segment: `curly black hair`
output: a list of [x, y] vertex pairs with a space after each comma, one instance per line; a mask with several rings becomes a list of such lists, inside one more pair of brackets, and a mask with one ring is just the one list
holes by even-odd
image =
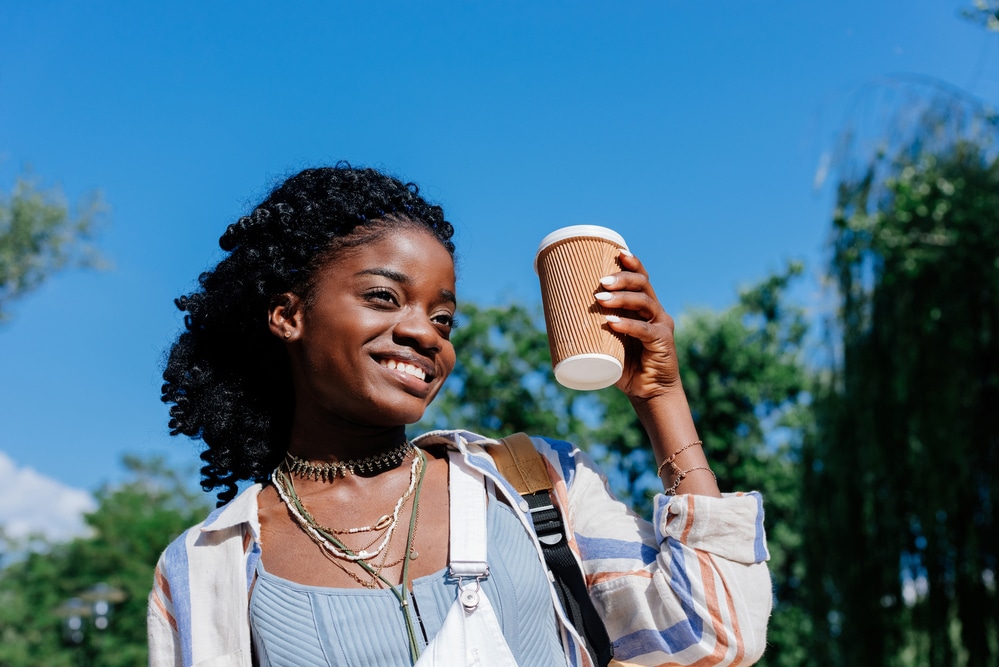
[[230, 225], [218, 242], [228, 254], [214, 269], [199, 275], [199, 289], [175, 300], [176, 307], [185, 313], [184, 329], [172, 346], [163, 375], [162, 401], [170, 405], [170, 433], [203, 440], [207, 447], [202, 454], [202, 487], [206, 492], [222, 487], [217, 495], [219, 506], [235, 497], [239, 480], [263, 482], [287, 451], [294, 402], [290, 366], [282, 343], [269, 331], [267, 313], [274, 297], [289, 292], [300, 295], [307, 308], [315, 272], [339, 249], [367, 241], [387, 226], [416, 224], [429, 230], [454, 256], [453, 226], [445, 220], [442, 208], [421, 198], [418, 187], [369, 168], [356, 168], [342, 162], [332, 167], [306, 169], [282, 182], [255, 210]]

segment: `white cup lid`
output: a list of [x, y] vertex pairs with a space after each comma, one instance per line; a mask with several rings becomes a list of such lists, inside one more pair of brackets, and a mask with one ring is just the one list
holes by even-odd
[[553, 244], [566, 239], [576, 237], [593, 237], [607, 239], [628, 251], [628, 247], [623, 237], [615, 231], [606, 227], [595, 225], [572, 225], [555, 230], [544, 237], [539, 245], [534, 262], [535, 273], [537, 270], [537, 257], [544, 249]]
[[579, 390], [598, 390], [612, 385], [622, 376], [623, 366], [618, 359], [609, 355], [593, 353], [575, 355], [560, 362], [554, 369], [554, 374], [558, 382], [567, 388]]

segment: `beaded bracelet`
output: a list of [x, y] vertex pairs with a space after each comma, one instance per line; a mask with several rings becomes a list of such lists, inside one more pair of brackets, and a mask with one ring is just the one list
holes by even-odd
[[671, 455], [660, 464], [657, 470], [657, 476], [662, 476], [663, 468], [669, 465], [671, 470], [670, 476], [678, 475], [681, 471], [674, 463], [674, 461], [679, 454], [688, 449], [695, 446], [702, 446], [702, 441], [697, 440], [682, 447]]
[[689, 473], [698, 470], [705, 470], [711, 473], [717, 483], [717, 478], [713, 471], [708, 466], [698, 466], [687, 470], [678, 472], [674, 482], [669, 489], [665, 491], [665, 495], [674, 495], [680, 484], [686, 477]]

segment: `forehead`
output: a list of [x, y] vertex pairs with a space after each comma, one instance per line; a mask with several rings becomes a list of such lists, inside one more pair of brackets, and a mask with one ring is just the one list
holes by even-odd
[[364, 237], [359, 242], [337, 250], [319, 271], [324, 278], [333, 275], [342, 280], [356, 276], [371, 275], [371, 269], [386, 269], [403, 275], [411, 280], [422, 279], [446, 282], [453, 286], [455, 279], [453, 258], [441, 242], [431, 231], [416, 225], [409, 224], [362, 231]]

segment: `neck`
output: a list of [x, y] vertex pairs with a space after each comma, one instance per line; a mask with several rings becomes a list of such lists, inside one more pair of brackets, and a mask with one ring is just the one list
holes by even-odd
[[389, 451], [401, 445], [406, 439], [405, 426], [374, 427], [347, 423], [325, 419], [312, 419], [296, 414], [292, 426], [289, 443], [289, 452], [302, 459], [319, 462], [337, 462], [363, 458]]

